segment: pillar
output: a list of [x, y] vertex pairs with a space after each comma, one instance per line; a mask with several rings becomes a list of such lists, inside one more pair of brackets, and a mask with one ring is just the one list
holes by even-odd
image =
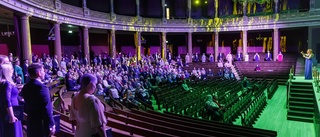
[[162, 32], [161, 35], [161, 55], [162, 59], [166, 59], [166, 32]]
[[243, 16], [247, 16], [247, 0], [244, 0], [243, 4], [242, 2], [243, 6]]
[[90, 62], [91, 61], [90, 56], [89, 41], [89, 29], [88, 31], [89, 28], [87, 27], [83, 27], [83, 41], [84, 51], [84, 55], [87, 56], [88, 61]]
[[219, 4], [219, 0], [215, 0], [215, 18], [218, 18], [218, 10]]
[[165, 0], [162, 0], [162, 22], [165, 23], [166, 23], [167, 19], [166, 18], [166, 4]]
[[[192, 54], [193, 56], [192, 49], [192, 32], [188, 32], [188, 52], [190, 59], [191, 63], [192, 61]], [[199, 55], [200, 55], [200, 54], [199, 53]]]
[[116, 18], [114, 11], [114, 0], [110, 0], [110, 16], [111, 20], [115, 20], [115, 16]]
[[243, 48], [243, 58], [247, 53], [247, 30], [243, 30], [242, 32], [242, 36]]
[[278, 56], [279, 50], [280, 38], [279, 40], [280, 36], [279, 38], [279, 32], [280, 32], [278, 28], [275, 28], [273, 32], [273, 57], [274, 61], [276, 61]]
[[60, 22], [56, 22], [54, 25], [54, 33], [55, 37], [54, 44], [54, 55], [57, 55], [58, 62], [60, 63], [62, 57], [61, 48], [61, 42], [60, 27], [61, 22], [60, 24]]
[[90, 14], [90, 12], [88, 8], [87, 7], [86, 0], [82, 0], [82, 4], [84, 16], [89, 16]]
[[137, 13], [136, 14], [137, 17], [140, 17], [140, 0], [136, 0]]
[[142, 60], [141, 59], [141, 32], [137, 32], [139, 31], [135, 32], [134, 37], [136, 51], [137, 62], [138, 61]]
[[28, 59], [30, 64], [31, 62], [32, 64], [32, 54], [31, 41], [30, 28], [29, 19], [29, 15], [22, 15], [21, 18], [21, 31], [22, 39], [21, 37], [22, 43], [23, 55], [23, 59]]
[[279, 11], [279, 0], [274, 0], [275, 5], [275, 9], [274, 13], [276, 13], [276, 15]]
[[316, 10], [315, 9], [315, 1], [317, 0], [310, 0], [310, 1], [309, 5], [310, 3], [309, 9], [310, 7], [310, 11]]
[[214, 56], [215, 62], [218, 62], [218, 54], [219, 50], [218, 52], [219, 42], [219, 32], [216, 32], [212, 35], [214, 35]]
[[109, 53], [112, 58], [115, 58], [116, 56], [116, 41], [115, 30], [110, 30], [110, 35], [111, 33], [110, 38], [110, 49]]
[[188, 7], [187, 11], [188, 15], [188, 19], [191, 19], [191, 6], [192, 8], [191, 4], [191, 0], [188, 0], [188, 6], [186, 7]]

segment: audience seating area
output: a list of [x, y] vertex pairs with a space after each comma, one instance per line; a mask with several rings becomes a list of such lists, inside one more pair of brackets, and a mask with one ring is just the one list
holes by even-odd
[[[284, 54], [284, 59], [282, 62], [274, 61], [263, 61], [264, 56], [260, 55], [261, 59], [260, 61], [256, 62], [251, 60], [247, 62], [241, 61], [235, 62], [234, 64], [241, 74], [239, 74], [247, 77], [250, 78], [258, 77], [256, 78], [266, 78], [269, 80], [277, 79], [279, 84], [285, 85], [286, 82], [289, 76], [290, 68], [292, 68], [292, 66], [295, 66], [297, 59], [296, 55], [286, 54]], [[259, 65], [261, 69], [261, 71], [254, 71], [257, 65]]]
[[[106, 103], [103, 97], [97, 96], [106, 107], [105, 114], [108, 118], [108, 124], [110, 132], [112, 131], [113, 136], [119, 137], [138, 136], [157, 136], [162, 137], [171, 136], [195, 136], [199, 137], [214, 136], [269, 136], [267, 137], [277, 136], [277, 132], [260, 129], [256, 129], [251, 127], [254, 122], [266, 104], [266, 97], [264, 93], [265, 89], [272, 96], [277, 87], [277, 81], [274, 80], [269, 83], [266, 79], [261, 79], [255, 78], [251, 80], [252, 85], [257, 85], [251, 90], [242, 90], [241, 82], [234, 80], [229, 80], [218, 78], [211, 78], [204, 80], [189, 81], [188, 85], [193, 88], [193, 92], [188, 93], [183, 91], [181, 84], [167, 85], [162, 85], [158, 91], [152, 92], [155, 98], [159, 108], [157, 109], [167, 109], [164, 113], [157, 112], [152, 109], [145, 109], [146, 111], [134, 107], [130, 110], [123, 106], [115, 100], [111, 100], [113, 105], [113, 109]], [[66, 85], [60, 85], [59, 81], [54, 81], [48, 84], [55, 111], [54, 112], [55, 115], [60, 115], [60, 132], [56, 133], [56, 136], [66, 137], [70, 137], [74, 136], [75, 126], [76, 124], [69, 120], [68, 111], [64, 106], [70, 106], [70, 102], [73, 92], [66, 91]], [[209, 94], [213, 94], [218, 96], [219, 103], [224, 105], [226, 110], [221, 121], [215, 121], [206, 115], [205, 102], [205, 97]], [[244, 126], [234, 125], [231, 123], [241, 115], [241, 120]], [[66, 104], [66, 99], [69, 99], [69, 104]]]

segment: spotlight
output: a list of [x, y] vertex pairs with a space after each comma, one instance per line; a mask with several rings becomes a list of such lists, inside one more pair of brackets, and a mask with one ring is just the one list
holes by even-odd
[[207, 1], [203, 2], [206, 4], [209, 2]]
[[195, 3], [196, 4], [198, 5], [200, 2], [199, 0], [196, 0]]
[[68, 32], [69, 33], [73, 33], [70, 29]]

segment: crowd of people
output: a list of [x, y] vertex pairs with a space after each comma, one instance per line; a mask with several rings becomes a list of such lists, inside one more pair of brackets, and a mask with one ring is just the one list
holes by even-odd
[[[29, 107], [25, 110], [30, 114], [31, 120], [33, 115], [38, 116], [31, 111], [38, 108], [33, 106], [35, 103], [30, 96], [37, 96], [30, 92], [31, 88], [37, 87], [41, 87], [39, 93], [43, 97], [39, 99], [44, 101], [45, 112], [40, 112], [45, 114], [46, 124], [47, 129], [43, 130], [40, 134], [52, 134], [54, 131], [54, 124], [52, 124], [52, 114], [49, 114], [52, 108], [48, 93], [48, 88], [44, 87], [45, 83], [51, 82], [54, 74], [57, 78], [64, 79], [68, 91], [80, 91], [74, 98], [70, 112], [72, 120], [81, 120], [79, 116], [83, 115], [79, 106], [79, 99], [88, 98], [88, 102], [96, 102], [96, 98], [87, 95], [96, 94], [94, 95], [104, 96], [108, 103], [111, 97], [126, 105], [132, 103], [138, 106], [144, 103], [152, 105], [151, 99], [154, 91], [163, 84], [176, 84], [178, 81], [186, 92], [192, 92], [193, 88], [188, 86], [186, 79], [204, 79], [216, 76], [228, 79], [235, 79], [234, 75], [228, 67], [228, 64], [232, 64], [233, 58], [230, 53], [225, 57], [221, 52], [218, 56], [219, 63], [225, 63], [218, 72], [214, 72], [210, 69], [206, 70], [203, 68], [195, 68], [191, 71], [184, 70], [185, 66], [192, 62], [200, 62], [199, 54], [195, 54], [191, 58], [187, 53], [184, 62], [180, 55], [175, 58], [169, 52], [166, 59], [161, 58], [158, 53], [151, 56], [142, 56], [140, 61], [137, 60], [138, 57], [119, 53], [115, 58], [105, 55], [98, 55], [89, 60], [87, 56], [80, 57], [80, 60], [77, 55], [71, 55], [70, 58], [65, 54], [59, 61], [56, 54], [52, 58], [48, 55], [44, 54], [40, 56], [36, 55], [32, 55], [32, 60], [33, 64], [29, 64], [30, 60], [25, 60], [20, 64], [19, 58], [14, 58], [11, 53], [7, 56], [1, 55], [0, 60], [1, 65], [0, 74], [0, 82], [1, 98], [1, 111], [1, 116], [9, 116], [9, 121], [5, 124], [14, 123], [16, 129], [21, 129], [21, 123], [13, 114], [12, 106], [19, 106], [19, 90], [16, 88], [20, 85], [24, 85], [20, 95], [25, 99], [23, 103]], [[211, 54], [208, 58], [203, 53], [201, 62], [214, 62], [214, 56]], [[102, 129], [101, 125], [106, 121], [103, 120], [96, 123], [97, 128]], [[94, 103], [92, 107], [97, 108], [102, 105]], [[2, 121], [0, 131], [7, 130], [5, 129]], [[35, 128], [42, 125], [38, 123]], [[18, 135], [23, 133], [15, 131]], [[30, 121], [30, 123], [39, 122], [37, 121]], [[36, 130], [30, 127], [30, 131]], [[95, 112], [101, 111], [96, 109]], [[83, 79], [87, 79], [84, 83]], [[7, 94], [11, 94], [9, 98]], [[0, 132], [4, 134], [8, 132]]]

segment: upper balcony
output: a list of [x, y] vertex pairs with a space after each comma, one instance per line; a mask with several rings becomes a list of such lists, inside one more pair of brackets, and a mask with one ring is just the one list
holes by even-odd
[[[315, 9], [307, 10], [283, 10], [275, 15], [273, 12], [262, 12], [252, 13], [253, 10], [247, 11], [247, 16], [242, 16], [243, 14], [241, 10], [231, 15], [223, 15], [221, 10], [218, 17], [194, 18], [183, 18], [178, 19], [173, 17], [169, 19], [144, 17], [138, 16], [132, 16], [116, 14], [112, 15], [104, 11], [90, 10], [90, 9], [64, 3], [59, 0], [23, 0], [19, 1], [13, 0], [5, 0], [0, 2], [0, 5], [2, 5], [16, 11], [47, 20], [69, 24], [89, 27], [94, 28], [109, 29], [131, 31], [158, 32], [204, 32], [227, 31], [255, 30], [281, 28], [299, 27], [310, 26], [316, 26], [320, 25], [320, 19], [319, 17], [320, 11]], [[227, 13], [231, 11], [224, 11]], [[237, 8], [241, 9], [241, 6]]]

